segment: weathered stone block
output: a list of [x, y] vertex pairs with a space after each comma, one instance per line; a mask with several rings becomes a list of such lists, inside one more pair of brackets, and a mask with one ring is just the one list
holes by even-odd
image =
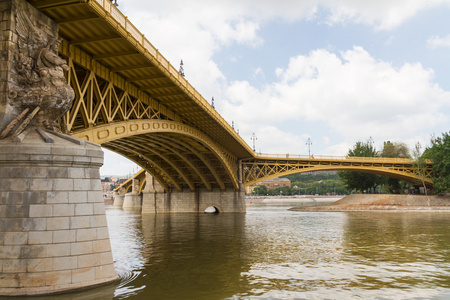
[[9, 245], [3, 245], [5, 246], [0, 246], [0, 259], [8, 259], [19, 258], [21, 253], [21, 246], [13, 245], [15, 246]]
[[76, 216], [89, 215], [93, 215], [94, 213], [94, 208], [93, 204], [89, 203], [84, 204], [84, 203], [82, 204], [75, 204], [75, 214]]
[[47, 230], [64, 230], [69, 229], [70, 225], [70, 221], [69, 217], [54, 217], [52, 218], [48, 218], [47, 221]]
[[4, 245], [23, 245], [27, 244], [28, 238], [28, 233], [26, 232], [5, 232], [4, 237]]
[[88, 280], [94, 280], [96, 279], [95, 272], [95, 268], [91, 267], [89, 268], [77, 269], [72, 271], [72, 283], [82, 282]]
[[86, 191], [73, 191], [69, 192], [69, 203], [80, 203], [87, 202], [88, 196], [88, 192]]
[[110, 277], [111, 271], [114, 271], [114, 265], [112, 264], [107, 264], [109, 265], [104, 265], [96, 267], [95, 269], [96, 279], [101, 279]]
[[[86, 178], [85, 174], [86, 170], [87, 169], [79, 168], [74, 168], [72, 167], [67, 169], [68, 173], [68, 177], [73, 179], [77, 178], [78, 179]], [[90, 178], [89, 176], [88, 178]]]
[[50, 179], [38, 178], [34, 179], [32, 179], [30, 183], [31, 183], [30, 189], [33, 191], [45, 191], [52, 190], [53, 188], [53, 186], [54, 180]]
[[22, 231], [22, 228], [23, 220], [27, 220], [23, 218], [7, 218], [1, 221], [2, 223], [2, 231], [18, 232]]
[[82, 191], [91, 190], [91, 179], [74, 179], [73, 182], [73, 190], [78, 191]]
[[71, 245], [68, 243], [65, 243], [61, 244], [51, 244], [47, 245], [47, 256], [49, 257], [53, 257], [70, 256], [71, 254]]
[[51, 231], [32, 231], [28, 233], [28, 244], [32, 245], [35, 244], [51, 244], [52, 242], [52, 235], [53, 235]]
[[25, 205], [5, 205], [6, 213], [5, 217], [8, 218], [25, 218], [29, 217], [29, 206]]
[[91, 228], [91, 223], [90, 216], [78, 216], [76, 217], [70, 217], [70, 229]]
[[[103, 195], [102, 191], [98, 189], [97, 190], [93, 189], [95, 190], [88, 191], [88, 194], [87, 201], [91, 203], [100, 203], [104, 204]], [[101, 183], [102, 182], [98, 181], [100, 184], [101, 186]]]
[[22, 202], [16, 202], [16, 204], [22, 203], [25, 204], [42, 204], [46, 203], [45, 194], [47, 193], [37, 192], [23, 192], [22, 195]]
[[77, 267], [77, 257], [75, 256], [66, 256], [64, 257], [56, 257], [52, 259], [53, 263], [53, 270], [56, 271], [69, 270], [76, 269]]
[[98, 254], [90, 254], [86, 255], [82, 255], [77, 257], [78, 261], [78, 268], [84, 268], [93, 267], [97, 266], [99, 261], [100, 261], [100, 255]]
[[32, 218], [38, 217], [36, 218], [45, 217], [52, 217], [53, 215], [53, 207], [50, 205], [30, 205], [29, 208], [29, 216]]
[[0, 287], [5, 288], [15, 288], [19, 287], [19, 278], [18, 274], [14, 273], [15, 274], [9, 274], [5, 272], [4, 271], [1, 275], [0, 273]]
[[103, 203], [96, 203], [92, 204], [94, 205], [94, 214], [96, 215], [101, 214], [99, 215], [104, 215], [105, 213], [105, 204]]
[[27, 268], [26, 261], [19, 259], [4, 259], [3, 262], [3, 272], [6, 273], [15, 273], [26, 272]]
[[45, 272], [52, 271], [53, 269], [53, 262], [52, 258], [37, 258], [33, 259], [28, 259], [27, 262], [27, 272], [32, 272], [30, 273], [39, 272]]
[[45, 218], [26, 218], [22, 219], [22, 225], [21, 230], [28, 232], [29, 231], [42, 231], [47, 229], [47, 219]]
[[47, 253], [47, 245], [25, 245], [27, 246], [22, 246], [20, 250], [20, 257], [23, 258], [45, 258]]
[[67, 179], [53, 179], [53, 191], [70, 191], [74, 189], [74, 180], [69, 178]]
[[53, 217], [61, 217], [66, 216], [64, 217], [74, 216], [75, 214], [75, 204], [64, 203], [62, 204], [53, 204]]
[[105, 227], [96, 228], [96, 235], [97, 239], [109, 239], [109, 234], [108, 227], [105, 226]]
[[31, 180], [24, 179], [20, 180], [11, 180], [10, 178], [9, 182], [5, 182], [5, 184], [1, 185], [2, 187], [11, 191], [29, 191], [30, 189], [31, 184]]
[[47, 199], [46, 203], [51, 204], [55, 203], [61, 204], [70, 202], [69, 201], [69, 192], [65, 191], [50, 191], [48, 192], [47, 193]]
[[100, 264], [102, 265], [113, 264], [113, 257], [111, 252], [101, 252], [100, 254], [99, 252], [100, 258]]
[[45, 277], [38, 273], [32, 274], [27, 273], [25, 274], [19, 274], [20, 285], [23, 287], [36, 287], [45, 285]]
[[54, 231], [53, 234], [53, 242], [56, 243], [66, 243], [75, 242], [76, 240], [76, 230], [63, 230], [61, 231]]
[[106, 240], [97, 240], [92, 242], [93, 250], [95, 252], [106, 252], [111, 250], [111, 248], [109, 240], [105, 239]]
[[71, 255], [78, 255], [89, 254], [94, 253], [93, 248], [93, 242], [91, 241], [87, 241], [85, 242], [81, 242], [71, 243]]
[[45, 284], [48, 286], [55, 286], [59, 285], [70, 284], [72, 280], [72, 271], [70, 270], [61, 270], [63, 271], [47, 272], [45, 274]]
[[79, 242], [88, 241], [92, 241], [97, 239], [97, 229], [95, 228], [89, 228], [87, 229], [78, 229], [76, 235], [77, 236], [76, 240]]
[[92, 227], [105, 227], [107, 226], [107, 222], [106, 217], [105, 215], [97, 215], [95, 216], [90, 216], [90, 223]]

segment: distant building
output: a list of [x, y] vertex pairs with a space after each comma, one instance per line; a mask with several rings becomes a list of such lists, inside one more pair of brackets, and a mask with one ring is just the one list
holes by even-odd
[[245, 189], [246, 194], [252, 194], [253, 190], [258, 186], [262, 185], [266, 186], [268, 190], [287, 186], [290, 187], [291, 185], [291, 181], [287, 178], [274, 178], [261, 182], [260, 182], [254, 185], [248, 186]]
[[268, 190], [282, 187], [286, 187], [286, 186], [290, 187], [291, 185], [291, 181], [287, 178], [272, 178], [274, 179], [269, 179], [265, 181], [259, 183], [259, 185], [263, 185], [267, 187]]
[[112, 195], [111, 186], [115, 185], [114, 184], [109, 177], [104, 177], [106, 178], [102, 178], [101, 181], [103, 197], [104, 199], [106, 198], [110, 198]]

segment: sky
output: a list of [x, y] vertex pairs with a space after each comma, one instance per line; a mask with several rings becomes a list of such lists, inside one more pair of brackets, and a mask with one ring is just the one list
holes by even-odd
[[[255, 144], [256, 152], [276, 154], [286, 154], [345, 155], [356, 142], [372, 140], [375, 147], [380, 151], [385, 141], [406, 143], [411, 149], [419, 142], [424, 150], [431, 137], [450, 131], [450, 0], [339, 0], [230, 0], [226, 1], [184, 0], [146, 1], [136, 0], [118, 0], [119, 8], [177, 70], [183, 59], [185, 78], [209, 103], [214, 96], [216, 109], [229, 124], [234, 123], [234, 127], [248, 144], [253, 148], [252, 134], [256, 136]], [[105, 164], [101, 169], [101, 175], [120, 175], [131, 174], [139, 169], [135, 164], [109, 151], [105, 151]], [[311, 145], [306, 145], [309, 137]]]

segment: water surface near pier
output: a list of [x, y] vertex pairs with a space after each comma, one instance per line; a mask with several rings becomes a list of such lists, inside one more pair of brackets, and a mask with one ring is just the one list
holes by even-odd
[[114, 258], [116, 262], [116, 270], [123, 279], [114, 292], [114, 299], [348, 299], [353, 298], [376, 299], [437, 299], [450, 298], [450, 212], [290, 212], [284, 205], [257, 205], [248, 207], [248, 214], [171, 214], [142, 216], [137, 212], [111, 208], [107, 209]]

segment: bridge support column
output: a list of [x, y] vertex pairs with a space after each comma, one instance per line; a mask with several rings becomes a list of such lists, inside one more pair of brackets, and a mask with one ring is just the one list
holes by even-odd
[[132, 179], [132, 192], [130, 193], [125, 194], [124, 200], [123, 203], [123, 208], [140, 208], [141, 206], [142, 197], [139, 193], [140, 184], [140, 180], [136, 178]]
[[114, 203], [113, 201], [113, 206], [115, 206], [122, 207], [124, 202], [124, 196], [125, 196], [124, 194], [114, 193], [113, 195]]
[[121, 206], [125, 209], [126, 208], [140, 208], [141, 206], [142, 196], [137, 194], [132, 193], [128, 193], [124, 195], [123, 206]]
[[64, 135], [48, 133], [54, 143], [43, 142], [41, 134], [31, 128], [21, 142], [15, 142], [10, 139], [0, 140], [0, 295], [33, 295], [59, 293], [109, 283], [118, 279], [114, 268], [100, 180], [99, 169], [103, 162], [103, 153], [100, 146]]
[[222, 190], [218, 189], [209, 190], [205, 189], [198, 189], [194, 191], [189, 190], [177, 191], [177, 190], [166, 192], [157, 182], [153, 177], [147, 175], [146, 189], [143, 193], [142, 214], [159, 213], [191, 213], [204, 212], [208, 207], [213, 206], [220, 212], [227, 213], [246, 213], [245, 198], [245, 192], [243, 186], [238, 190], [231, 188]]

